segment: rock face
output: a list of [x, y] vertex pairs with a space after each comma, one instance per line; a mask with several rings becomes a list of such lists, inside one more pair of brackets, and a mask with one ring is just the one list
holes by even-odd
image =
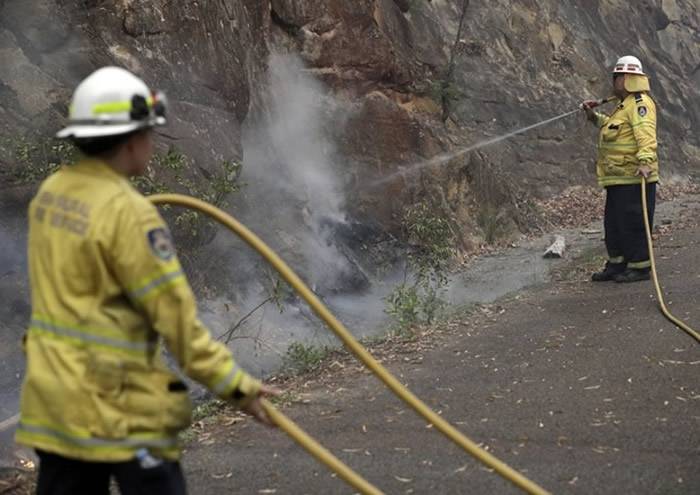
[[11, 134], [21, 128], [51, 132], [62, 123], [71, 92], [77, 83], [98, 66], [109, 64], [121, 65], [139, 74], [152, 86], [166, 91], [172, 102], [172, 123], [167, 132], [168, 138], [196, 154], [219, 156], [241, 156], [240, 130], [249, 108], [252, 88], [263, 70], [267, 52], [264, 33], [269, 22], [269, 9], [261, 1], [203, 2], [209, 6], [188, 2], [182, 8], [174, 9], [166, 1], [74, 2], [56, 2], [48, 0], [32, 0], [27, 2], [5, 1], [0, 4], [0, 58], [3, 67], [1, 111], [6, 132]]

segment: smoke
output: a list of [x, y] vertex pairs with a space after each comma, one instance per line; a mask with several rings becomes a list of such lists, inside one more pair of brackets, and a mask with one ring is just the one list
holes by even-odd
[[[335, 145], [336, 136], [342, 135], [351, 111], [310, 74], [298, 57], [287, 55], [271, 55], [269, 62], [267, 86], [259, 92], [261, 98], [245, 125], [243, 137], [244, 154], [242, 180], [244, 186], [233, 209], [235, 214], [277, 252], [356, 335], [374, 335], [385, 317], [383, 295], [388, 286], [380, 284], [373, 288], [363, 266], [372, 264], [357, 258], [358, 246], [369, 230], [347, 218], [343, 168], [345, 161]], [[254, 373], [265, 374], [279, 367], [289, 342], [299, 341], [318, 346], [338, 343], [335, 338], [304, 302], [291, 296], [281, 300], [281, 309], [271, 301], [251, 316], [236, 331], [232, 344], [243, 365]], [[201, 316], [215, 334], [221, 335], [269, 296], [270, 268], [248, 249], [227, 241], [218, 247], [232, 253], [237, 289], [235, 304], [223, 298], [207, 300]]]
[[291, 194], [308, 202], [312, 212], [322, 212], [340, 219], [344, 197], [331, 161], [337, 158], [333, 144], [329, 136], [329, 128], [340, 132], [345, 124], [346, 116], [344, 111], [316, 80], [308, 75], [299, 59], [293, 56], [274, 55], [270, 58], [269, 67], [271, 106], [269, 134], [271, 147], [276, 150], [279, 158], [277, 165], [283, 169], [290, 180], [286, 188]]
[[289, 262], [305, 276], [313, 287], [323, 292], [342, 290], [356, 269], [339, 249], [333, 238], [332, 227], [345, 223], [343, 184], [336, 167], [343, 162], [333, 143], [332, 134], [342, 132], [349, 114], [326, 90], [321, 84], [307, 73], [302, 63], [297, 57], [288, 55], [271, 55], [269, 62], [269, 82], [265, 91], [267, 111], [245, 130], [244, 137], [244, 182], [253, 207], [247, 217], [252, 224], [258, 225], [275, 240], [278, 248], [289, 258]]

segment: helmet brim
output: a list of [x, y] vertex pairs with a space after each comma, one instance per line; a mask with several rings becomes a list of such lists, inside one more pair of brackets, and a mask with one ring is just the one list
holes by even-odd
[[641, 71], [623, 70], [616, 70], [618, 71], [613, 71], [613, 74], [630, 74], [643, 76], [647, 76], [647, 74]]
[[164, 117], [156, 117], [147, 122], [134, 122], [130, 123], [102, 125], [78, 124], [69, 125], [56, 133], [55, 137], [60, 139], [73, 138], [79, 139], [84, 138], [95, 138], [100, 137], [115, 136], [132, 132], [139, 129], [165, 125], [166, 121]]
[[130, 124], [110, 125], [88, 125], [82, 124], [70, 125], [59, 131], [55, 136], [60, 139], [69, 138], [91, 138], [113, 136], [129, 133], [143, 126], [138, 123], [128, 123]]

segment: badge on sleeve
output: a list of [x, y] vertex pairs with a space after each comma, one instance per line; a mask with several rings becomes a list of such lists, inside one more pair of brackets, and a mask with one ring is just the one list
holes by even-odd
[[638, 109], [638, 113], [640, 117], [644, 117], [647, 115], [648, 111], [646, 107], [647, 106], [639, 106]]
[[167, 261], [173, 257], [175, 253], [175, 251], [170, 233], [167, 229], [162, 227], [150, 230], [147, 234], [149, 244], [151, 249], [156, 256], [161, 259]]

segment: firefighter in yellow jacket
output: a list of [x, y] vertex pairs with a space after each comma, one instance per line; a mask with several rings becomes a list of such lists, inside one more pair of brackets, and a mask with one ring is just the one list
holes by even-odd
[[169, 230], [154, 206], [132, 187], [127, 177], [143, 174], [153, 152], [152, 127], [165, 124], [165, 99], [151, 92], [141, 80], [121, 68], [107, 67], [94, 72], [76, 88], [70, 110], [70, 123], [56, 136], [71, 140], [85, 155], [79, 162], [62, 168], [44, 181], [29, 208], [29, 264], [32, 295], [32, 314], [24, 345], [28, 363], [21, 395], [21, 417], [16, 436], [18, 442], [36, 449], [40, 460], [37, 494], [44, 495], [108, 495], [110, 478], [115, 478], [123, 494], [183, 494], [187, 491], [179, 463], [178, 433], [189, 425], [191, 408], [185, 383], [164, 364], [160, 348], [163, 343], [185, 373], [225, 400], [230, 400], [262, 422], [270, 424], [260, 405], [261, 396], [277, 393], [241, 370], [226, 347], [214, 341], [197, 317], [196, 302], [174, 250]]
[[619, 99], [619, 104], [610, 116], [593, 111], [596, 102], [586, 101], [581, 104], [589, 118], [599, 129], [597, 175], [599, 185], [606, 189], [606, 198], [604, 224], [608, 260], [603, 270], [592, 275], [593, 281], [635, 282], [650, 279], [650, 262], [642, 213], [641, 190], [642, 175], [646, 180], [646, 191], [648, 202], [647, 214], [652, 225], [654, 212], [656, 184], [658, 180], [658, 166], [656, 128], [656, 105], [649, 94], [650, 88], [648, 79], [639, 60], [631, 55], [618, 59], [613, 70], [613, 84], [615, 96]]

